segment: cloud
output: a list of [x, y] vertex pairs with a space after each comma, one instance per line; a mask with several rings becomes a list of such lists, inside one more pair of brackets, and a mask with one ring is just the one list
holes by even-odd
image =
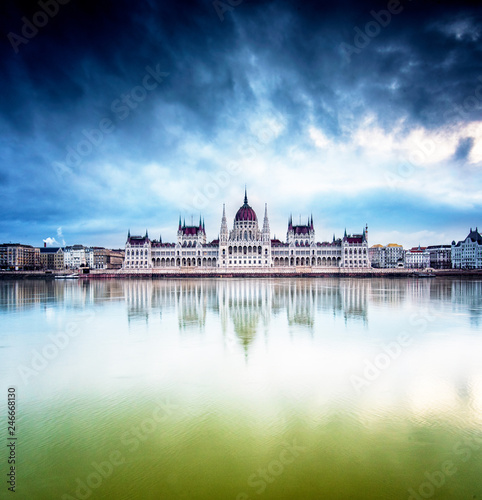
[[[387, 3], [342, 2], [245, 1], [226, 14], [221, 23], [211, 2], [144, 2], [134, 7], [131, 2], [110, 0], [94, 4], [70, 0], [39, 34], [15, 53], [7, 42], [0, 47], [0, 90], [7, 98], [0, 100], [0, 157], [0, 194], [7, 208], [0, 236], [7, 240], [27, 237], [34, 244], [61, 226], [57, 239], [96, 244], [118, 239], [130, 227], [170, 227], [180, 213], [204, 212], [209, 236], [216, 237], [222, 203], [227, 200], [235, 211], [247, 182], [252, 202], [270, 202], [274, 233], [283, 234], [287, 213], [316, 209], [320, 220], [332, 209], [322, 202], [332, 195], [339, 197], [338, 212], [332, 216], [341, 227], [353, 217], [351, 201], [385, 210], [387, 227], [399, 222], [394, 215], [400, 199], [411, 200], [405, 207], [410, 233], [418, 233], [430, 219], [442, 235], [443, 220], [461, 204], [465, 214], [460, 223], [470, 226], [481, 210], [482, 179], [478, 168], [482, 161], [481, 94], [481, 8], [467, 2], [401, 2], [403, 8], [366, 46], [347, 61], [340, 51], [341, 43], [353, 43], [357, 28], [362, 30]], [[148, 64], [170, 74], [163, 82], [132, 107], [124, 120], [116, 119], [111, 103], [127, 98], [142, 83]], [[30, 19], [38, 6], [28, 2], [4, 2], [0, 4], [0, 29], [5, 33], [21, 31], [23, 15]], [[106, 118], [115, 125], [75, 166], [66, 161], [69, 148], [75, 149]], [[436, 204], [442, 216], [419, 221], [416, 216], [422, 206]], [[361, 225], [371, 212], [366, 208], [358, 213]], [[203, 206], [192, 201], [201, 194], [209, 201]], [[174, 240], [176, 222], [163, 238]], [[379, 194], [385, 191], [391, 194], [391, 203]], [[431, 231], [425, 238], [435, 238], [438, 231]], [[237, 164], [236, 174], [227, 166]], [[13, 228], [29, 226], [29, 232]]]
[[43, 242], [49, 247], [53, 247], [60, 246], [56, 239], [54, 238], [48, 237], [45, 239], [43, 239]]

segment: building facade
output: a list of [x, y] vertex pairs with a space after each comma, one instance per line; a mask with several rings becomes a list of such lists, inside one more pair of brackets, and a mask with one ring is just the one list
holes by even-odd
[[5, 243], [0, 245], [0, 269], [19, 270], [37, 270], [41, 268], [40, 253], [40, 249], [31, 246], [18, 243]]
[[428, 246], [427, 249], [430, 254], [430, 267], [436, 269], [449, 269], [452, 267], [451, 250], [451, 245], [436, 245], [432, 246]]
[[386, 247], [380, 244], [374, 245], [369, 249], [369, 257], [372, 267], [377, 268], [396, 268], [405, 266], [405, 252], [402, 245], [390, 243]]
[[477, 226], [474, 231], [470, 227], [470, 231], [467, 237], [457, 243], [453, 240], [451, 247], [451, 259], [453, 268], [462, 269], [478, 269], [482, 268], [482, 236], [479, 234]]
[[95, 267], [94, 258], [94, 249], [90, 247], [85, 247], [82, 245], [75, 245], [71, 246], [66, 246], [64, 249], [64, 267], [67, 269], [79, 269], [80, 267], [85, 265], [92, 269], [96, 268]]
[[141, 269], [187, 268], [191, 267], [206, 268], [253, 268], [258, 269], [276, 267], [329, 267], [366, 268], [370, 267], [368, 251], [368, 226], [359, 234], [347, 235], [346, 230], [343, 238], [335, 239], [330, 242], [316, 242], [313, 217], [309, 218], [306, 225], [294, 225], [290, 215], [285, 243], [271, 237], [267, 205], [265, 205], [263, 223], [261, 228], [255, 211], [248, 203], [247, 193], [245, 192], [244, 202], [235, 215], [232, 227], [229, 231], [224, 204], [218, 240], [207, 241], [204, 221], [200, 218], [198, 225], [187, 225], [179, 220], [176, 243], [163, 243], [161, 237], [157, 240], [150, 240], [147, 230], [144, 236], [131, 236], [129, 229], [125, 250], [124, 269], [130, 270]]
[[53, 270], [59, 270], [64, 269], [64, 253], [62, 248], [56, 247], [44, 247], [40, 249], [40, 260], [42, 269]]
[[405, 267], [413, 269], [422, 269], [430, 267], [430, 253], [426, 247], [421, 247], [420, 245], [417, 247], [413, 247], [405, 252]]

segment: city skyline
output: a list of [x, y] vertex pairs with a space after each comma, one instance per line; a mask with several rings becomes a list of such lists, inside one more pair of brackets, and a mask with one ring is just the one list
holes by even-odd
[[208, 241], [218, 238], [223, 202], [230, 218], [237, 212], [246, 184], [251, 204], [260, 217], [267, 202], [272, 235], [284, 242], [290, 213], [296, 223], [313, 215], [317, 241], [330, 241], [344, 232], [359, 233], [368, 223], [369, 245], [395, 243], [405, 246], [445, 244], [464, 239], [470, 229], [479, 226], [482, 203], [482, 138], [481, 9], [466, 2], [453, 6], [442, 2], [392, 1], [359, 3], [245, 1], [162, 3], [103, 2], [96, 5], [66, 2], [4, 2], [0, 7], [0, 25], [4, 36], [0, 51], [3, 78], [0, 87], [6, 97], [0, 104], [0, 191], [4, 205], [0, 242], [19, 242], [41, 247], [43, 241], [60, 246], [79, 244], [123, 248], [128, 231], [175, 242], [178, 219], [204, 218]]

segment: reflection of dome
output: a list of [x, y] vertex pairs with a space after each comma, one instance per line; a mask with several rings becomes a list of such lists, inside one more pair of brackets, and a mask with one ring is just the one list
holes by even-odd
[[247, 195], [245, 191], [244, 205], [237, 211], [235, 218], [235, 221], [256, 221], [257, 219], [255, 211], [248, 205]]

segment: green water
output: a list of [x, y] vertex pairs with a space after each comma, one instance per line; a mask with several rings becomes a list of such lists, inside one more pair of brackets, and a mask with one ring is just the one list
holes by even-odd
[[[51, 282], [0, 282], [0, 379], [2, 383], [0, 437], [3, 443], [1, 498], [34, 499], [364, 499], [482, 499], [482, 292], [481, 280], [432, 279], [162, 280]], [[7, 388], [16, 388], [16, 493], [8, 492]]]

